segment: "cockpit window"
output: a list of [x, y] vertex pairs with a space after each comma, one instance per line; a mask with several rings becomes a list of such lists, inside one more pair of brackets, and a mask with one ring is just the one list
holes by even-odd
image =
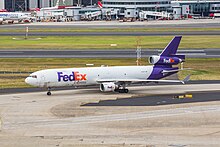
[[30, 75], [29, 77], [33, 78], [37, 78], [37, 76], [35, 75]]

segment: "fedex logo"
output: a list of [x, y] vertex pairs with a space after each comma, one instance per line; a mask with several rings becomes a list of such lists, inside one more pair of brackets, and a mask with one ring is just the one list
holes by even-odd
[[171, 58], [169, 59], [164, 59], [163, 62], [166, 63], [174, 63], [175, 61]]
[[72, 81], [83, 81], [87, 80], [86, 76], [88, 75], [84, 74], [80, 74], [79, 72], [73, 72], [69, 75], [63, 74], [63, 72], [57, 72], [58, 78], [58, 82], [65, 81], [63, 82]]

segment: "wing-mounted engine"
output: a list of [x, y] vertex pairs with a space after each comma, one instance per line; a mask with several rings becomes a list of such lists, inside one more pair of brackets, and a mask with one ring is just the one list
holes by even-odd
[[183, 55], [171, 55], [169, 56], [150, 56], [149, 59], [149, 63], [155, 65], [176, 65], [185, 61], [185, 56]]
[[100, 84], [100, 90], [104, 92], [112, 92], [116, 90], [117, 88], [118, 90], [118, 85], [117, 85], [113, 82], [108, 82]]

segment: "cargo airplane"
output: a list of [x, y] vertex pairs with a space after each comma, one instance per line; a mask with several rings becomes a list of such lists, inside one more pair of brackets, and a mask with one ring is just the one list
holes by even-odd
[[172, 75], [183, 69], [173, 66], [185, 61], [185, 55], [176, 55], [179, 44], [181, 40], [181, 36], [175, 36], [172, 40], [165, 48], [160, 55], [156, 55], [149, 57], [149, 62], [154, 65], [150, 66], [124, 66], [102, 67], [95, 67], [75, 68], [53, 69], [40, 70], [29, 75], [25, 80], [26, 83], [34, 86], [46, 88], [48, 89], [47, 95], [51, 95], [51, 88], [57, 87], [74, 86], [79, 86], [100, 85], [100, 91], [105, 92], [112, 92], [127, 93], [130, 91], [125, 87], [129, 84], [135, 83], [156, 82], [156, 83], [160, 82], [164, 82], [181, 83], [183, 84], [189, 80], [189, 75], [183, 81], [179, 80], [163, 80], [162, 78]]

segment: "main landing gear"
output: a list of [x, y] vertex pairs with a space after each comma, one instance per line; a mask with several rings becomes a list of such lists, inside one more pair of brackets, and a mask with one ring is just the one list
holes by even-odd
[[[119, 88], [115, 90], [115, 92], [124, 93], [128, 93], [129, 91], [130, 90], [126, 89], [125, 84], [126, 83], [122, 84], [122, 85], [118, 87]], [[121, 89], [121, 87], [122, 87], [122, 88]]]
[[49, 86], [48, 89], [47, 95], [49, 96], [53, 93], [51, 93], [51, 88]]
[[116, 89], [115, 92], [124, 93], [128, 93], [130, 91], [127, 89]]

